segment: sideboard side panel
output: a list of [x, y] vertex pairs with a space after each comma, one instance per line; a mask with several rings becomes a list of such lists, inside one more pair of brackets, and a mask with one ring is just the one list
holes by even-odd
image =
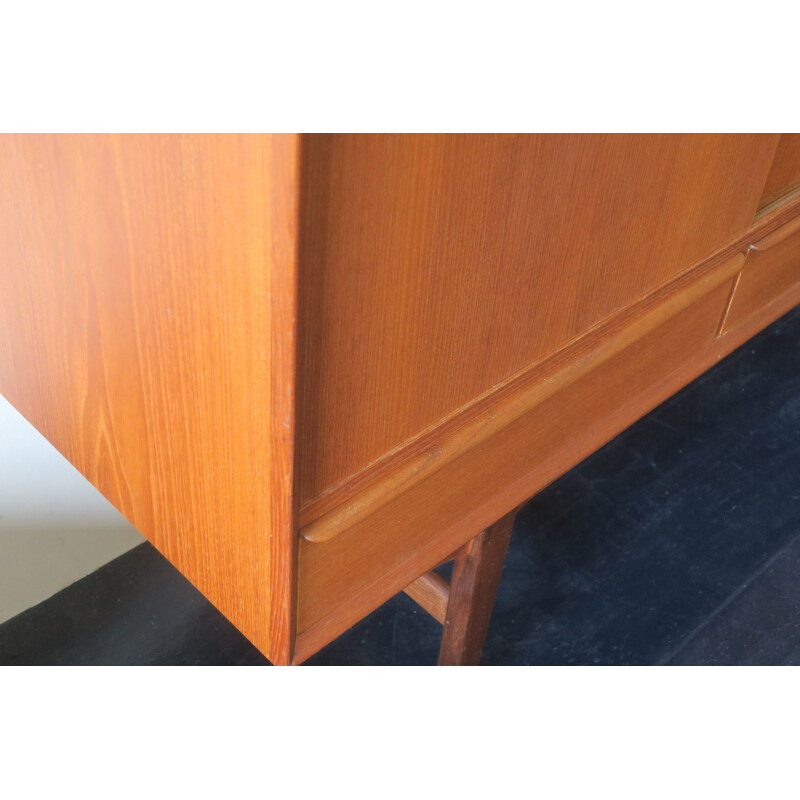
[[287, 663], [293, 643], [294, 517], [293, 511], [294, 377], [296, 298], [297, 136], [118, 135], [2, 135], [0, 149], [0, 390], [154, 545], [272, 660]]

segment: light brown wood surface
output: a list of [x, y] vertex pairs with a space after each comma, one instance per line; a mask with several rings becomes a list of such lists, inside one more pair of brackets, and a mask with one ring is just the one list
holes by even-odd
[[774, 159], [762, 193], [762, 198], [759, 204], [760, 210], [768, 207], [796, 189], [800, 188], [800, 133], [783, 133], [780, 138]]
[[300, 662], [418, 578], [798, 301], [800, 194], [785, 191], [794, 174], [794, 135], [253, 135], [0, 135], [0, 391], [275, 663]]
[[470, 541], [464, 553], [455, 559], [443, 633], [438, 662], [440, 666], [467, 666], [479, 664], [492, 613], [516, 514], [516, 509], [506, 515]]
[[791, 290], [800, 283], [800, 217], [769, 236], [760, 240], [748, 254], [746, 262], [733, 294], [731, 304], [723, 325], [723, 332], [730, 331], [757, 314], [770, 303]]
[[[440, 542], [427, 543], [421, 539], [416, 540], [423, 543], [414, 558], [398, 565], [396, 554], [389, 561], [393, 566], [381, 580], [365, 587], [361, 586], [348, 602], [337, 608], [320, 621], [298, 635], [294, 663], [300, 663], [394, 594], [412, 576], [426, 570], [426, 564], [447, 558], [430, 555], [445, 552], [449, 548], [439, 546]], [[682, 366], [648, 389], [650, 398], [647, 410], [673, 394], [790, 309], [800, 304], [800, 284], [796, 284], [792, 289], [775, 299], [742, 324], [718, 338], [710, 348], [701, 348], [687, 359]], [[479, 531], [483, 520], [490, 519], [495, 514], [484, 507], [459, 519], [454, 525], [442, 532], [441, 537], [450, 541], [462, 541], [464, 526]], [[608, 417], [604, 423], [609, 438], [629, 425], [635, 417], [629, 405]], [[551, 458], [545, 469], [559, 475], [571, 466], [566, 462]], [[502, 501], [505, 507], [513, 507], [514, 492], [509, 496], [495, 495], [493, 499]], [[595, 449], [606, 440], [598, 435], [592, 439]], [[587, 453], [576, 455], [575, 463], [593, 450], [587, 449]]]
[[288, 662], [293, 631], [293, 527], [294, 381], [296, 294], [297, 137], [242, 136], [1, 135], [0, 152], [0, 391], [165, 555], [274, 662]]
[[455, 549], [563, 473], [713, 363], [713, 357], [687, 371], [682, 370], [691, 354], [709, 352], [730, 294], [731, 274], [742, 264], [740, 259], [725, 274], [728, 279], [691, 304], [605, 359], [560, 390], [548, 396], [487, 440], [388, 502], [370, 516], [324, 543], [300, 540], [297, 659], [304, 658], [407, 585], [415, 577], [433, 567]]
[[[734, 331], [716, 338], [731, 300], [732, 290], [749, 245], [793, 225], [800, 212], [800, 197], [766, 215], [719, 254], [621, 314], [615, 316], [532, 372], [528, 378], [544, 387], [561, 368], [574, 369], [598, 348], [618, 354], [608, 361], [600, 360], [596, 368], [576, 368], [583, 377], [569, 384], [479, 448], [466, 451], [464, 456], [407, 491], [401, 491], [377, 512], [328, 542], [300, 542], [299, 633], [295, 658], [299, 662], [405, 586], [410, 580], [446, 558], [449, 552], [541, 488], [800, 301], [800, 285], [774, 298]], [[615, 339], [630, 344], [620, 350], [612, 343]], [[488, 413], [494, 398], [490, 398], [482, 413]]]
[[303, 527], [340, 501], [347, 491], [326, 502], [324, 495], [345, 483], [360, 485], [359, 472], [513, 375], [548, 356], [608, 316], [642, 298], [744, 233], [753, 219], [778, 142], [778, 134], [754, 135], [373, 135], [310, 136], [305, 138], [301, 297], [304, 403], [301, 411], [302, 445], [298, 454]]
[[414, 447], [390, 459], [393, 469], [383, 474], [348, 501], [343, 502], [327, 514], [314, 520], [301, 530], [305, 539], [317, 542], [325, 541], [367, 518], [400, 493], [408, 490], [468, 451], [481, 445], [542, 401], [638, 339], [715, 286], [732, 278], [740, 269], [745, 256], [738, 253], [725, 261], [714, 264], [714, 268], [697, 273], [698, 277], [687, 281], [687, 275], [646, 300], [615, 316], [560, 352], [556, 359], [513, 376], [512, 380], [484, 395], [475, 403], [460, 410], [443, 424], [414, 442]]
[[766, 235], [760, 237], [749, 245], [749, 250], [761, 252], [769, 250], [782, 243], [789, 238], [800, 232], [800, 217], [796, 217], [775, 230]]
[[449, 582], [436, 572], [432, 570], [424, 574], [404, 589], [405, 593], [417, 603], [441, 624], [445, 623], [449, 598]]

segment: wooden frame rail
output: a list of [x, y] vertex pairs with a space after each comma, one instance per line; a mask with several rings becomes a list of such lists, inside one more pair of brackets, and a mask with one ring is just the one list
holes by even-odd
[[514, 510], [483, 531], [448, 559], [454, 561], [453, 574], [451, 583], [432, 569], [405, 588], [405, 593], [444, 626], [438, 664], [442, 666], [477, 665], [480, 659], [489, 624], [514, 522], [518, 509]]

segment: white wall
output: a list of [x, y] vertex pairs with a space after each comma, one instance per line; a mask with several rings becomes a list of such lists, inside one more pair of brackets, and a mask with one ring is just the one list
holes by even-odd
[[145, 539], [0, 395], [0, 623], [40, 602], [140, 543]]

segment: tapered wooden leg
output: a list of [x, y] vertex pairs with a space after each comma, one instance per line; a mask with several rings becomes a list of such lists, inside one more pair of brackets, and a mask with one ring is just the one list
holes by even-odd
[[477, 665], [480, 659], [491, 616], [516, 513], [516, 509], [472, 539], [465, 551], [455, 557], [438, 665]]

